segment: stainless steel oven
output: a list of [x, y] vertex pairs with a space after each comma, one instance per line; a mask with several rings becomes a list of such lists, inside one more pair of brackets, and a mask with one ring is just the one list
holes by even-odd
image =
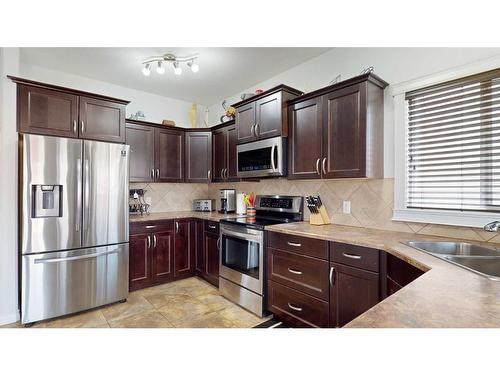
[[237, 177], [261, 177], [282, 176], [286, 176], [286, 139], [281, 137], [277, 137], [248, 143], [237, 146]]
[[219, 271], [220, 277], [220, 288], [222, 293], [239, 304], [258, 315], [262, 316], [264, 276], [263, 261], [264, 263], [264, 231], [241, 226], [221, 224], [219, 243], [220, 251], [220, 267]]

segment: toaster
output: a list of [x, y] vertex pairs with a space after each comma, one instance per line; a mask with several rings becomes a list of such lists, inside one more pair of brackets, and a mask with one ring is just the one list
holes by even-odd
[[216, 203], [215, 204], [215, 199], [197, 199], [193, 201], [193, 209], [194, 211], [205, 212], [215, 211], [215, 207]]

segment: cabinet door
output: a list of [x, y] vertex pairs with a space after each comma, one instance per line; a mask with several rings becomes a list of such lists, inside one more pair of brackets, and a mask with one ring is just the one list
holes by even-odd
[[313, 179], [321, 177], [321, 170], [323, 133], [322, 104], [321, 106], [322, 98], [318, 97], [294, 105], [289, 108], [289, 129], [290, 133], [289, 142], [289, 179]]
[[205, 246], [205, 250], [206, 266], [205, 264], [206, 272], [206, 277], [208, 281], [217, 286], [219, 282], [219, 257], [218, 240], [219, 236], [215, 234], [209, 232], [205, 232], [205, 241], [204, 239]]
[[139, 234], [134, 234], [129, 236], [129, 289], [130, 291], [139, 289], [151, 285], [153, 281], [152, 272], [152, 259], [151, 255], [152, 251], [152, 240], [149, 233], [143, 233]]
[[125, 141], [125, 110], [126, 106], [122, 104], [86, 97], [80, 97], [79, 112], [80, 125], [79, 134], [80, 138], [102, 141], [124, 143]]
[[236, 117], [237, 139], [238, 143], [243, 143], [257, 139], [253, 131], [256, 123], [256, 119], [255, 102], [251, 102], [236, 109]]
[[366, 173], [365, 169], [366, 162], [365, 158], [366, 152], [366, 82], [356, 85], [332, 92], [324, 96], [324, 120], [323, 169], [323, 178], [354, 177], [363, 177]]
[[126, 142], [130, 147], [130, 153], [129, 182], [150, 182], [154, 181], [154, 128], [135, 124], [126, 124]]
[[193, 228], [194, 224], [192, 221], [180, 220], [176, 220], [174, 224], [175, 231], [174, 240], [175, 238], [174, 253], [174, 278], [180, 278], [190, 276], [194, 274], [194, 232]]
[[205, 274], [205, 260], [204, 237], [203, 239], [204, 233], [204, 222], [200, 219], [196, 219], [194, 222], [194, 232], [195, 244], [194, 242], [195, 250], [195, 269], [197, 273], [202, 275]]
[[226, 178], [232, 181], [238, 181], [237, 172], [237, 149], [236, 149], [238, 141], [237, 136], [237, 130], [236, 126], [232, 126], [227, 128], [227, 159], [226, 167], [227, 169], [226, 174]]
[[155, 129], [155, 159], [156, 175], [155, 180], [158, 182], [184, 182], [184, 132], [182, 131], [165, 129]]
[[379, 274], [374, 272], [367, 271], [335, 263], [330, 263], [330, 272], [331, 276], [330, 283], [330, 326], [335, 327], [341, 327], [372, 307], [379, 302]]
[[164, 283], [173, 280], [173, 270], [172, 263], [174, 243], [174, 235], [172, 231], [159, 231], [152, 233], [154, 250], [153, 261], [153, 276], [155, 283]]
[[18, 84], [17, 91], [18, 131], [22, 133], [31, 133], [74, 138], [78, 138], [78, 96], [52, 90]]
[[186, 132], [185, 137], [186, 172], [186, 182], [208, 183], [211, 179], [212, 159], [212, 149], [211, 151], [212, 136], [211, 132]]
[[267, 96], [260, 99], [256, 102], [256, 123], [255, 132], [258, 138], [261, 139], [279, 136], [282, 134], [282, 93], [279, 92], [272, 95]]
[[227, 138], [228, 134], [225, 128], [214, 131], [212, 141], [213, 148], [212, 152], [213, 158], [213, 171], [212, 180], [218, 182], [223, 181], [224, 177], [223, 174], [226, 167], [227, 153]]

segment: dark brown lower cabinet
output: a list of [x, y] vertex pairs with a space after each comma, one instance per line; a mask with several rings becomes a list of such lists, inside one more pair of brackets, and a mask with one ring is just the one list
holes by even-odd
[[173, 280], [174, 274], [172, 264], [172, 254], [174, 250], [174, 235], [172, 231], [159, 231], [153, 233], [153, 281], [155, 284], [160, 283], [165, 283]]
[[141, 233], [130, 235], [129, 240], [129, 289], [134, 290], [149, 286], [152, 282], [152, 257], [150, 253], [150, 241], [151, 241], [149, 233]]
[[368, 271], [331, 262], [330, 265], [330, 327], [341, 327], [372, 307], [380, 301], [380, 286], [379, 273]]
[[219, 282], [219, 252], [218, 243], [219, 235], [209, 232], [205, 232], [204, 244], [205, 246], [205, 275], [206, 279], [214, 285], [218, 286]]
[[175, 229], [174, 242], [174, 278], [177, 279], [191, 276], [195, 273], [194, 260], [194, 250], [195, 248], [194, 243], [195, 239], [194, 232], [194, 222], [190, 220], [175, 220], [174, 225]]
[[194, 222], [195, 251], [195, 270], [197, 274], [201, 274], [205, 272], [205, 260], [204, 237], [204, 221], [200, 219], [195, 219]]

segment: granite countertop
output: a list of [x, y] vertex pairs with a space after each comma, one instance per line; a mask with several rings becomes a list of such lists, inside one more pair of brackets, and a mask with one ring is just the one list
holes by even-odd
[[138, 215], [134, 214], [129, 216], [129, 223], [138, 222], [144, 222], [160, 220], [168, 220], [188, 218], [197, 218], [210, 220], [219, 222], [221, 219], [241, 216], [245, 215], [229, 214], [221, 214], [216, 211], [208, 212], [182, 211], [173, 211], [171, 212], [152, 213], [148, 215]]
[[[345, 327], [361, 327], [365, 328], [380, 327], [395, 328], [428, 327], [468, 327], [472, 328], [487, 327], [500, 327], [500, 281], [493, 281], [403, 244], [400, 242], [412, 240], [463, 241], [449, 238], [370, 229], [337, 225], [313, 226], [306, 222], [275, 225], [265, 228], [269, 231], [285, 233], [369, 247], [383, 250], [414, 265], [426, 273], [349, 323]], [[481, 245], [491, 247], [491, 243]]]

